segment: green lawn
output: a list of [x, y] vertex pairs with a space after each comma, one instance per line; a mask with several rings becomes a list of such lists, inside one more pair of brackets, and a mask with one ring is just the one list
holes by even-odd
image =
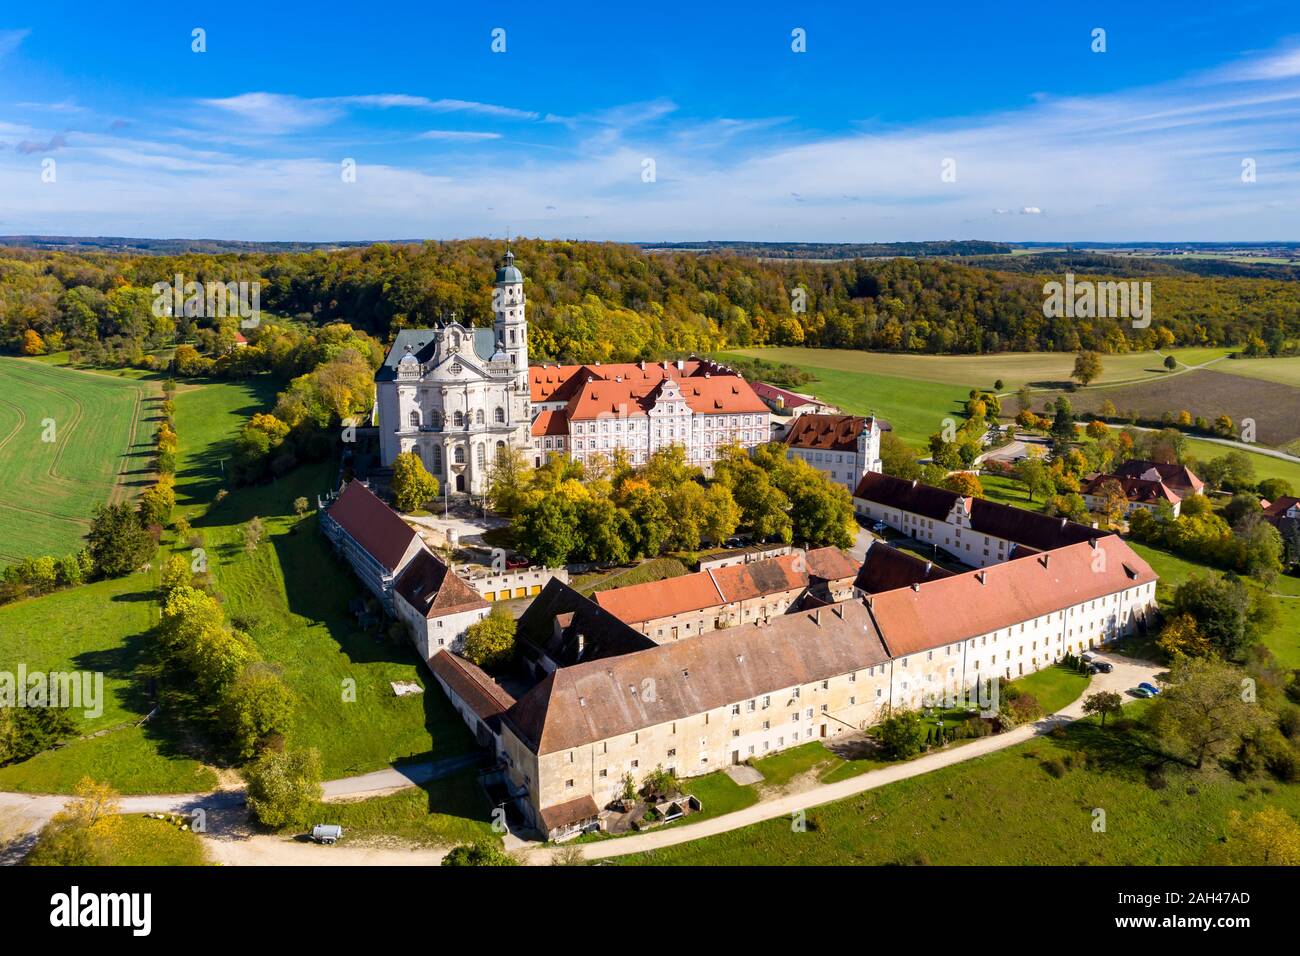
[[1046, 504], [1045, 500], [1040, 496], [1032, 502], [1028, 499], [1023, 485], [1014, 479], [1000, 475], [983, 474], [978, 477], [985, 493], [984, 497], [991, 501], [1042, 513]]
[[1223, 456], [1232, 451], [1244, 451], [1252, 462], [1256, 481], [1271, 478], [1282, 478], [1290, 482], [1294, 488], [1300, 491], [1300, 463], [1280, 459], [1239, 448], [1219, 444], [1195, 438], [1187, 438], [1186, 443], [1187, 453], [1193, 456], [1199, 461], [1206, 461]]
[[158, 386], [63, 369], [27, 360], [0, 357], [0, 566], [27, 556], [70, 553], [81, 548], [93, 508], [112, 499], [129, 497], [150, 480], [152, 425]]
[[[991, 391], [996, 380], [1002, 379], [1004, 392], [1014, 392], [1023, 384], [1045, 388], [1047, 384], [1068, 382], [1075, 358], [1075, 353], [1003, 353], [972, 355], [940, 355], [790, 347], [771, 347], [733, 350], [718, 357], [734, 354], [798, 366], [960, 386], [963, 402], [966, 391], [973, 387]], [[1136, 352], [1102, 356], [1103, 372], [1097, 382], [1106, 383], [1163, 376], [1169, 373], [1162, 365], [1166, 352]], [[1197, 364], [1227, 355], [1231, 348], [1189, 348], [1173, 350], [1176, 359], [1187, 364]], [[814, 383], [795, 389], [821, 395]]]
[[[134, 678], [153, 619], [149, 575], [139, 574], [95, 583], [0, 607], [0, 670], [14, 672], [21, 662], [30, 671], [87, 671], [103, 674], [103, 714], [96, 718], [85, 717], [83, 710], [73, 710], [82, 736], [136, 723], [149, 711], [149, 704]], [[111, 782], [122, 793], [205, 791], [217, 785], [215, 773], [182, 752], [175, 729], [160, 719], [143, 728], [131, 726], [86, 740], [73, 740], [67, 746], [0, 769], [0, 789], [34, 792], [70, 792], [84, 775]]]
[[175, 421], [180, 445], [177, 464], [177, 494], [178, 514], [190, 515], [211, 503], [217, 491], [225, 484], [224, 478], [229, 462], [233, 440], [239, 429], [252, 414], [270, 410], [281, 384], [269, 376], [260, 376], [250, 380], [179, 386], [175, 399]]
[[686, 574], [688, 570], [680, 559], [669, 557], [657, 557], [645, 561], [635, 566], [606, 573], [597, 572], [580, 576], [571, 583], [581, 593], [589, 597], [596, 592], [657, 581]]
[[1088, 684], [1089, 678], [1061, 665], [1053, 665], [1013, 681], [1010, 686], [1023, 693], [1030, 694], [1037, 699], [1045, 714], [1055, 713], [1076, 700], [1083, 694]]
[[776, 788], [784, 787], [797, 777], [826, 769], [843, 762], [817, 739], [804, 744], [784, 750], [773, 755], [749, 761], [750, 765], [763, 774], [764, 779], [761, 786]]
[[184, 831], [170, 822], [140, 815], [126, 815], [122, 817], [123, 829], [113, 844], [111, 858], [115, 866], [199, 866], [207, 863], [201, 839], [191, 831]]
[[1235, 360], [1217, 363], [1215, 369], [1222, 372], [1300, 387], [1300, 355], [1291, 357]]
[[[1124, 735], [1101, 730], [1091, 721], [1072, 725], [1061, 739], [1042, 738], [807, 811], [807, 832], [793, 832], [786, 817], [658, 851], [619, 859], [627, 865], [868, 865], [921, 863], [939, 865], [1144, 865], [1198, 864], [1206, 861], [1217, 848], [1231, 809], [1248, 814], [1273, 804], [1300, 813], [1300, 787], [1264, 782], [1242, 783], [1214, 770], [1195, 775], [1171, 769], [1165, 789], [1154, 789], [1146, 782], [1141, 766], [1149, 758]], [[1059, 779], [1046, 772], [1048, 759], [1072, 764]], [[1105, 832], [1093, 832], [1094, 807], [1106, 811]], [[1082, 746], [1101, 755], [1084, 762]]]
[[468, 771], [435, 782], [425, 787], [409, 788], [392, 794], [355, 801], [317, 804], [311, 813], [312, 819], [342, 825], [344, 832], [343, 843], [395, 837], [419, 845], [456, 845], [485, 838], [500, 843], [491, 826], [491, 810], [486, 796], [477, 783], [477, 771]]

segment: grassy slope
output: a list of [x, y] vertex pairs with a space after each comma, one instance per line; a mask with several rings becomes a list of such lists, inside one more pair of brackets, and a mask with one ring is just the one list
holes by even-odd
[[389, 795], [342, 803], [318, 804], [311, 814], [311, 818], [341, 825], [344, 831], [343, 843], [382, 837], [396, 837], [416, 844], [431, 845], [461, 844], [484, 838], [499, 842], [491, 827], [490, 809], [485, 795], [477, 785], [476, 772], [466, 772], [438, 781], [431, 786], [413, 788]]
[[[81, 724], [79, 734], [91, 734], [140, 720], [150, 707], [131, 678], [153, 619], [146, 574], [95, 583], [0, 608], [0, 670], [14, 671], [23, 662], [29, 671], [90, 671], [104, 674], [103, 716], [87, 719], [80, 710], [73, 712]], [[132, 726], [90, 739], [71, 741], [67, 746], [0, 769], [0, 789], [34, 792], [70, 792], [83, 775], [110, 781], [123, 793], [206, 791], [216, 785], [216, 775], [200, 763], [180, 754], [171, 730], [162, 722], [142, 728]]]
[[[1062, 741], [1043, 738], [808, 811], [808, 833], [793, 832], [787, 817], [620, 861], [631, 864], [720, 865], [837, 865], [923, 862], [942, 865], [1194, 864], [1205, 861], [1218, 844], [1231, 809], [1248, 814], [1273, 803], [1296, 813], [1300, 808], [1300, 787], [1241, 783], [1214, 771], [1193, 776], [1172, 770], [1166, 790], [1151, 789], [1139, 769], [1145, 755], [1123, 744], [1123, 739], [1087, 723], [1073, 727]], [[1105, 766], [1083, 767], [1079, 747], [1087, 739], [1105, 755]], [[1043, 761], [1073, 757], [1074, 767], [1057, 780], [1044, 770]], [[1106, 832], [1092, 830], [1093, 808], [1106, 810]]]
[[[347, 602], [360, 593], [358, 584], [317, 531], [314, 515], [298, 522], [291, 508], [300, 495], [315, 505], [316, 496], [328, 490], [333, 472], [330, 465], [309, 465], [272, 484], [235, 490], [200, 516], [220, 487], [221, 461], [229, 457], [230, 442], [242, 421], [275, 393], [275, 383], [264, 379], [248, 383], [214, 383], [178, 392], [176, 419], [183, 451], [178, 468], [178, 501], [204, 536], [208, 559], [230, 618], [245, 622], [266, 660], [281, 666], [286, 680], [299, 698], [289, 745], [318, 746], [327, 778], [378, 769], [396, 760], [421, 756], [446, 757], [471, 749], [472, 739], [434, 682], [428, 680], [411, 648], [361, 633], [347, 613]], [[251, 555], [243, 551], [242, 525], [256, 514], [267, 529], [263, 545]], [[390, 681], [415, 680], [426, 687], [426, 694], [399, 699], [392, 695]], [[344, 701], [344, 680], [356, 681], [355, 702]]]
[[183, 831], [169, 822], [133, 814], [123, 816], [121, 829], [109, 850], [110, 865], [127, 866], [199, 866], [207, 863], [201, 839], [191, 831]]
[[[0, 357], [0, 565], [30, 555], [70, 553], [81, 547], [92, 509], [114, 495], [120, 478], [128, 489], [137, 489], [149, 476], [150, 412], [143, 403], [146, 396], [157, 394], [157, 387], [65, 370], [24, 360]], [[55, 441], [44, 442], [47, 420], [53, 421]], [[136, 445], [131, 445], [134, 425]]]

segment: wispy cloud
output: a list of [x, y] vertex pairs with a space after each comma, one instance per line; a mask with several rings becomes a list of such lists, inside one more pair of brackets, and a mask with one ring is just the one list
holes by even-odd
[[[179, 216], [202, 234], [268, 238], [365, 238], [478, 235], [513, 229], [540, 234], [622, 239], [742, 237], [778, 239], [923, 239], [973, 235], [993, 239], [1293, 239], [1300, 212], [1300, 55], [1299, 45], [1268, 51], [1213, 70], [1154, 86], [1088, 96], [1039, 95], [1020, 109], [902, 125], [856, 125], [836, 134], [810, 133], [791, 117], [707, 117], [660, 98], [564, 117], [504, 105], [395, 93], [309, 98], [260, 91], [207, 101], [203, 128], [163, 126], [144, 113], [118, 136], [81, 133], [61, 147], [78, 172], [41, 191], [19, 188], [32, 174], [29, 160], [12, 150], [0, 154], [0, 188], [12, 228], [34, 232], [120, 232], [135, 222], [138, 234], [163, 234]], [[425, 129], [373, 113], [388, 110], [463, 118], [476, 129]], [[52, 145], [58, 129], [12, 128], [8, 140]], [[341, 180], [338, 162], [348, 155], [361, 160], [355, 183]], [[1240, 176], [1245, 159], [1255, 160], [1254, 182]], [[438, 148], [437, 175], [428, 172], [428, 151]], [[239, 118], [239, 134], [213, 121]], [[647, 159], [654, 161], [655, 177], [643, 177]]]
[[30, 30], [24, 29], [13, 29], [9, 30], [0, 30], [0, 58], [3, 58], [17, 49], [30, 33]]
[[501, 138], [501, 134], [494, 132], [443, 130], [428, 130], [419, 135], [419, 139], [455, 142], [467, 142], [492, 140]]

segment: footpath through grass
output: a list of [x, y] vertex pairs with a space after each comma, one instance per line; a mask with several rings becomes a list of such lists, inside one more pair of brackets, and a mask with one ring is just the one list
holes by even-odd
[[[1229, 812], [1236, 809], [1246, 815], [1275, 804], [1294, 814], [1300, 811], [1300, 786], [1262, 782], [1242, 783], [1216, 770], [1197, 774], [1171, 769], [1162, 788], [1149, 785], [1142, 768], [1149, 756], [1131, 735], [1084, 721], [1072, 724], [1059, 739], [1044, 737], [806, 811], [806, 832], [793, 832], [786, 817], [672, 847], [615, 860], [626, 865], [871, 865], [894, 864], [979, 865], [1194, 865], [1211, 861], [1224, 834]], [[1106, 832], [1093, 831], [1093, 810], [1106, 809]]]

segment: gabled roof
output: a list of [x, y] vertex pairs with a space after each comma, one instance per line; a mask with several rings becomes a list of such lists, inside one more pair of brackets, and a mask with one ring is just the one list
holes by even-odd
[[1107, 481], [1114, 481], [1120, 486], [1127, 500], [1136, 503], [1154, 503], [1163, 500], [1173, 504], [1179, 503], [1182, 499], [1162, 481], [1102, 474], [1087, 479], [1080, 487], [1081, 494], [1097, 495], [1102, 485]]
[[743, 563], [595, 593], [595, 602], [627, 623], [634, 624], [678, 614], [697, 612], [708, 608], [803, 588], [813, 579], [832, 580], [849, 580], [857, 574], [857, 565], [837, 549], [828, 547], [774, 558]]
[[1268, 506], [1263, 508], [1263, 513], [1265, 517], [1280, 517], [1292, 508], [1300, 504], [1300, 498], [1292, 496], [1280, 496], [1278, 499], [1268, 504]]
[[1007, 540], [1039, 550], [1047, 550], [1078, 542], [1088, 541], [1099, 533], [1094, 529], [1062, 518], [1056, 518], [979, 498], [965, 498], [955, 492], [878, 473], [866, 473], [854, 493], [855, 497], [912, 512], [936, 520], [945, 520], [959, 500], [973, 531]]
[[735, 703], [884, 663], [889, 658], [870, 615], [861, 603], [849, 601], [811, 611], [784, 615], [762, 625], [742, 625], [691, 637], [638, 652], [558, 669], [517, 701], [504, 718], [525, 744], [538, 754], [553, 753]]
[[807, 404], [828, 405], [812, 396], [798, 393], [763, 382], [753, 382], [752, 386], [756, 394], [764, 400], [774, 402], [779, 399], [785, 408]]
[[[525, 654], [531, 648], [533, 654], [545, 654], [561, 667], [585, 661], [624, 654], [654, 646], [654, 642], [568, 585], [553, 577], [529, 605], [517, 622], [516, 636], [525, 647]], [[559, 634], [556, 627], [557, 617], [560, 623]]]
[[859, 568], [858, 564], [844, 552], [834, 547], [824, 547], [808, 551], [805, 556], [809, 577], [828, 581], [845, 580], [856, 576]]
[[327, 509], [327, 513], [363, 548], [379, 563], [390, 572], [396, 570], [417, 535], [391, 508], [359, 481], [353, 480]]
[[1139, 585], [1154, 582], [1158, 576], [1119, 536], [1107, 535], [1091, 543], [1072, 544], [1053, 551], [872, 595], [868, 602], [887, 647], [895, 658], [986, 634]]
[[712, 363], [693, 359], [684, 362], [681, 370], [673, 363], [628, 363], [572, 365], [554, 365], [530, 366], [529, 373], [531, 400], [535, 402], [569, 401], [591, 377], [609, 381], [620, 378], [630, 383], [636, 383], [642, 392], [646, 393], [666, 377], [679, 379], [697, 374], [701, 369], [714, 370], [723, 368]]
[[556, 411], [548, 410], [542, 410], [533, 420], [531, 426], [531, 435], [536, 436], [564, 436], [568, 434], [568, 423], [563, 410]]
[[545, 832], [550, 833], [556, 830], [593, 820], [599, 817], [600, 811], [591, 795], [587, 794], [562, 803], [540, 809], [540, 816]]
[[1175, 492], [1196, 494], [1203, 491], [1204, 483], [1184, 465], [1173, 463], [1162, 463], [1135, 459], [1122, 464], [1114, 471], [1117, 477], [1135, 478], [1162, 481]]
[[428, 620], [450, 614], [487, 607], [488, 603], [482, 596], [450, 570], [447, 565], [429, 551], [422, 549], [409, 563], [397, 580], [396, 590], [413, 608]]
[[854, 582], [856, 588], [871, 595], [908, 586], [913, 584], [950, 577], [953, 573], [938, 565], [892, 547], [877, 540], [868, 548], [864, 562]]
[[862, 432], [874, 428], [874, 419], [859, 416], [820, 414], [803, 414], [794, 419], [784, 440], [790, 447], [856, 453], [858, 439]]
[[431, 671], [445, 682], [452, 691], [483, 721], [496, 729], [501, 714], [515, 704], [515, 699], [488, 675], [471, 662], [443, 648], [428, 661]]
[[[625, 622], [634, 624], [657, 618], [694, 611], [727, 603], [713, 576], [731, 568], [711, 572], [697, 572], [645, 583], [601, 591], [594, 594], [593, 599], [600, 607]], [[766, 564], [770, 562], [754, 562], [754, 564]]]

